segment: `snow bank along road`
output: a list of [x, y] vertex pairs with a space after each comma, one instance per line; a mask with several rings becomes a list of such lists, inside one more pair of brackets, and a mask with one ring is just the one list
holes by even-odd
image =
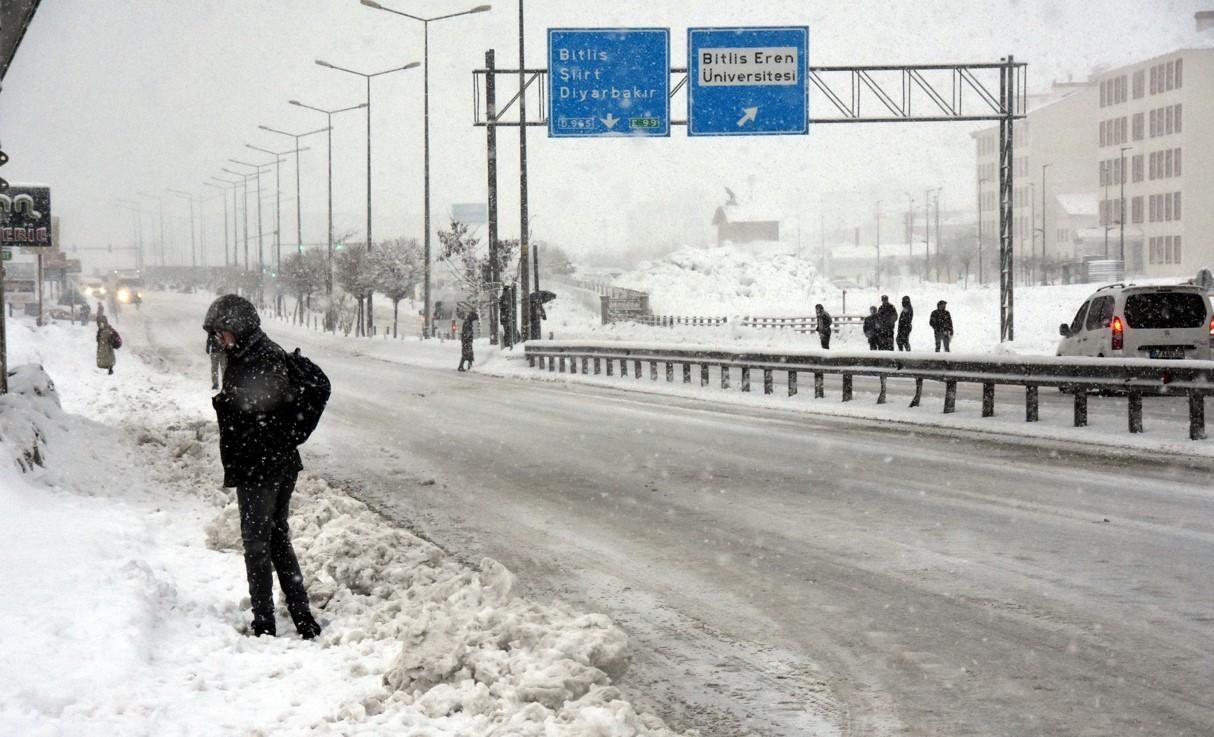
[[[696, 400], [455, 373], [458, 347], [449, 343], [436, 369], [431, 345], [418, 347], [418, 366], [360, 357], [359, 343], [270, 325], [267, 330], [289, 348], [300, 344], [334, 379], [334, 397], [314, 443], [305, 446], [305, 464], [336, 482], [357, 481], [369, 503], [458, 555], [495, 557], [516, 573], [533, 597], [555, 596], [610, 615], [629, 632], [635, 647], [633, 669], [623, 690], [636, 704], [656, 709], [675, 728], [698, 726], [707, 734], [984, 735], [1209, 735], [1214, 729], [1209, 644], [1214, 636], [1214, 502], [1207, 461], [1153, 463], [1138, 456], [1053, 451], [1028, 444], [878, 427], [852, 420], [810, 417], [761, 408], [714, 408]], [[199, 325], [205, 299], [152, 295], [141, 315], [153, 350], [171, 366], [208, 381]], [[413, 494], [386, 493], [404, 478], [417, 481]]]

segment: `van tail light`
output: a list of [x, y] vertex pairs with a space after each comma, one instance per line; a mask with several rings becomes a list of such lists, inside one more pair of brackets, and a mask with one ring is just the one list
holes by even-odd
[[1211, 341], [1214, 341], [1214, 317], [1212, 317], [1210, 321], [1209, 329], [1209, 333]]
[[[1112, 350], [1122, 350], [1124, 346], [1124, 325], [1120, 316], [1114, 316], [1111, 326], [1112, 330], [1111, 346]], [[1212, 324], [1212, 330], [1214, 330], [1214, 324]]]

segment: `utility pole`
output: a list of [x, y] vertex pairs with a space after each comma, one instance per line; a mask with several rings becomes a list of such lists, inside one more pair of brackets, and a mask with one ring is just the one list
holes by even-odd
[[1047, 163], [1042, 165], [1042, 194], [1041, 198], [1042, 208], [1042, 223], [1041, 227], [1042, 241], [1042, 247], [1040, 259], [1038, 266], [1039, 285], [1045, 286], [1045, 271], [1047, 240], [1047, 217], [1046, 192], [1046, 170], [1053, 164]]
[[529, 240], [527, 150], [526, 83], [525, 73], [524, 24], [524, 0], [519, 0], [518, 32], [519, 40], [519, 100], [520, 122], [519, 128], [520, 158], [520, 253], [522, 298], [521, 313], [523, 340], [531, 337], [530, 330], [531, 321], [530, 316], [531, 307], [529, 277]]
[[1102, 213], [1102, 224], [1104, 231], [1104, 256], [1105, 260], [1109, 260], [1109, 228], [1110, 212], [1108, 196], [1109, 175], [1107, 161], [1101, 161], [1101, 170], [1104, 189], [1104, 193]]
[[489, 297], [490, 341], [491, 345], [498, 345], [499, 304], [497, 290], [503, 288], [499, 264], [498, 246], [497, 171], [496, 163], [497, 153], [496, 138], [495, 53], [492, 49], [485, 52], [485, 62], [488, 72], [486, 77], [487, 149], [487, 196], [490, 275], [491, 287]]

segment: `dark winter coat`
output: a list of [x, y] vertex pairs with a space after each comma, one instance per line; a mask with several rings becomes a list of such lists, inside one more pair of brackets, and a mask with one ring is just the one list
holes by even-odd
[[897, 328], [897, 335], [904, 338], [910, 335], [912, 330], [913, 308], [908, 305], [904, 305], [901, 312], [898, 317]]
[[874, 313], [871, 313], [863, 318], [863, 333], [865, 337], [871, 339], [878, 334], [878, 314]]
[[237, 337], [236, 345], [227, 350], [227, 368], [223, 376], [222, 390], [212, 398], [220, 430], [220, 455], [224, 470], [224, 487], [264, 486], [302, 469], [299, 453], [290, 438], [290, 430], [294, 426], [291, 375], [286, 352], [261, 331], [255, 309], [247, 301], [233, 295], [228, 295], [217, 300], [204, 324], [209, 330], [229, 330]]
[[474, 319], [471, 317], [467, 317], [462, 324], [460, 333], [461, 343], [461, 360], [473, 361]]
[[879, 333], [888, 336], [893, 334], [898, 320], [898, 314], [896, 309], [892, 304], [885, 302], [879, 306], [877, 314], [877, 328]]
[[832, 328], [833, 320], [830, 314], [824, 310], [816, 314], [816, 325], [815, 330], [820, 335], [830, 335]]
[[954, 332], [950, 313], [946, 309], [938, 308], [931, 313], [929, 320], [929, 325], [935, 333], [946, 333], [950, 335]]
[[96, 354], [96, 364], [99, 369], [112, 369], [115, 364], [114, 340], [116, 332], [102, 316], [98, 322], [98, 328], [96, 336], [97, 349]]

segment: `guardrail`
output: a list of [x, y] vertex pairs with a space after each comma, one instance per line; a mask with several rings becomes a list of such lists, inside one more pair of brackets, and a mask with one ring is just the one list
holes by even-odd
[[733, 351], [703, 346], [672, 347], [637, 343], [596, 343], [577, 341], [530, 341], [524, 350], [530, 367], [573, 373], [612, 375], [617, 364], [621, 377], [627, 377], [630, 362], [636, 379], [641, 379], [643, 364], [649, 363], [650, 380], [658, 380], [658, 363], [664, 364], [666, 382], [674, 382], [674, 366], [681, 366], [683, 383], [691, 383], [693, 366], [699, 366], [700, 387], [709, 385], [709, 367], [719, 367], [721, 389], [729, 389], [734, 368], [740, 371], [740, 391], [749, 392], [751, 371], [762, 370], [764, 394], [773, 394], [773, 372], [786, 372], [789, 397], [798, 394], [798, 374], [813, 374], [815, 399], [825, 397], [825, 374], [842, 376], [842, 402], [852, 401], [855, 375], [879, 378], [878, 404], [885, 404], [888, 379], [914, 380], [916, 386], [910, 407], [920, 406], [924, 381], [944, 383], [944, 414], [955, 412], [958, 383], [973, 383], [982, 385], [982, 417], [994, 416], [995, 389], [999, 384], [1025, 388], [1025, 418], [1028, 423], [1038, 421], [1040, 387], [1057, 387], [1073, 395], [1073, 426], [1087, 426], [1087, 398], [1092, 392], [1119, 391], [1128, 395], [1128, 430], [1132, 433], [1143, 433], [1142, 395], [1164, 393], [1188, 397], [1191, 440], [1205, 439], [1205, 396], [1214, 393], [1214, 361], [1177, 360], [1022, 357], [1012, 359], [956, 355], [948, 357], [874, 352], [852, 353]]
[[645, 315], [639, 316], [620, 317], [620, 321], [627, 321], [645, 325], [664, 327], [673, 327], [677, 325], [683, 325], [713, 327], [728, 324], [728, 318], [723, 316], [686, 316], [664, 315]]
[[[770, 317], [752, 316], [744, 316], [741, 321], [741, 327], [762, 328], [789, 329], [803, 333], [816, 332], [817, 316]], [[837, 332], [840, 325], [861, 325], [864, 319], [863, 315], [838, 315], [832, 317], [832, 328]]]

